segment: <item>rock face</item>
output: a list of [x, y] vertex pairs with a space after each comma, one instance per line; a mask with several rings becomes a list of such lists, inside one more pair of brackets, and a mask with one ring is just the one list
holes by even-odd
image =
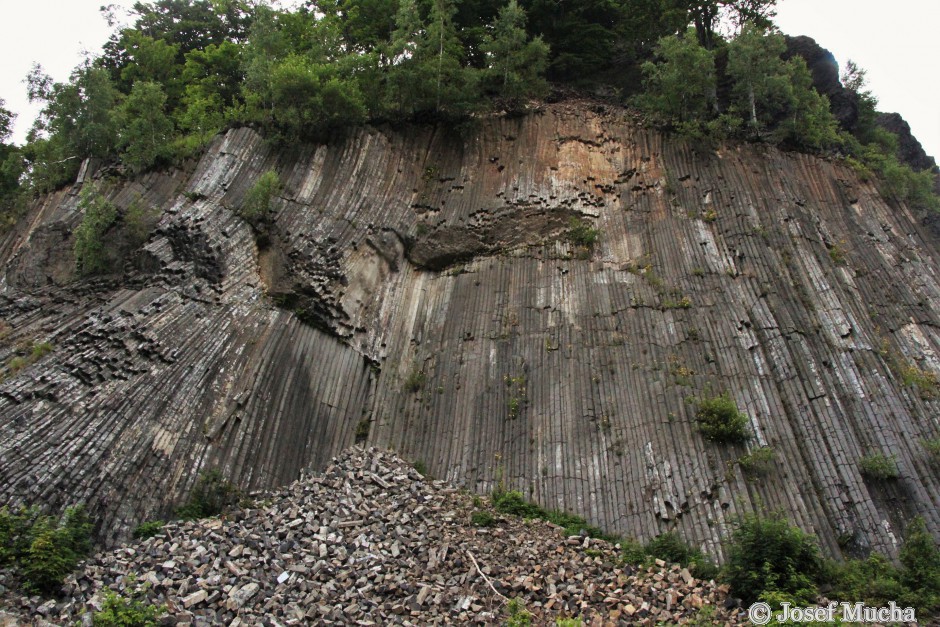
[[127, 597], [142, 589], [147, 602], [168, 609], [162, 624], [229, 625], [285, 624], [354, 625], [502, 624], [509, 598], [533, 615], [533, 624], [554, 624], [556, 617], [580, 616], [587, 625], [620, 624], [647, 625], [684, 623], [698, 616], [701, 608], [724, 624], [749, 624], [742, 609], [723, 610], [727, 589], [693, 577], [688, 570], [659, 561], [659, 566], [641, 570], [621, 562], [619, 552], [610, 543], [581, 536], [564, 537], [559, 527], [540, 521], [526, 522], [516, 516], [498, 517], [494, 525], [480, 528], [471, 523], [472, 513], [485, 509], [442, 481], [426, 481], [409, 464], [387, 453], [357, 449], [341, 455], [320, 475], [307, 477], [278, 493], [265, 495], [258, 506], [239, 510], [222, 519], [168, 525], [159, 536], [90, 559], [65, 583], [66, 597], [58, 603], [36, 607], [27, 599], [10, 599], [7, 606], [24, 616], [42, 613], [53, 623], [75, 625], [83, 610], [99, 610], [107, 588]]
[[858, 104], [856, 96], [850, 91], [844, 88], [840, 81], [840, 71], [839, 66], [833, 54], [818, 44], [813, 38], [806, 36], [786, 36], [786, 51], [783, 58], [788, 59], [798, 55], [805, 60], [813, 78], [813, 85], [819, 93], [828, 97], [830, 101], [830, 109], [842, 127], [847, 130], [853, 130], [858, 120]]
[[[140, 521], [169, 515], [206, 469], [215, 468], [247, 490], [286, 485], [307, 465], [317, 467], [359, 439], [423, 462], [434, 475], [485, 494], [500, 480], [548, 508], [574, 511], [598, 526], [645, 540], [673, 528], [718, 558], [730, 518], [759, 505], [784, 509], [797, 524], [818, 534], [827, 552], [877, 550], [894, 555], [907, 520], [920, 513], [934, 533], [940, 532], [940, 477], [920, 441], [938, 437], [936, 390], [930, 379], [940, 371], [940, 261], [935, 240], [905, 207], [893, 208], [841, 164], [744, 144], [708, 153], [639, 128], [628, 113], [568, 102], [520, 119], [485, 119], [463, 136], [437, 127], [364, 130], [342, 142], [275, 153], [252, 130], [232, 130], [215, 142], [196, 166], [103, 187], [120, 208], [141, 200], [160, 210], [158, 227], [120, 276], [76, 281], [70, 269], [71, 230], [80, 220], [76, 187], [44, 198], [0, 245], [3, 335], [0, 364], [47, 341], [50, 345], [0, 384], [0, 502], [88, 503], [105, 544], [123, 538]], [[749, 417], [749, 444], [726, 446], [704, 440], [695, 424], [695, 400], [727, 392]], [[284, 184], [273, 210], [264, 248], [235, 210], [259, 176], [273, 167]], [[900, 479], [874, 482], [860, 474], [858, 460], [874, 453], [897, 456]], [[759, 445], [773, 447], [777, 463], [761, 477], [747, 477], [736, 460]], [[600, 231], [593, 250], [571, 242], [572, 219]]]
[[899, 113], [881, 113], [876, 121], [879, 126], [897, 135], [898, 139], [898, 157], [900, 161], [919, 171], [926, 170], [936, 171], [937, 165], [933, 157], [927, 155], [921, 144], [913, 135], [909, 125]]

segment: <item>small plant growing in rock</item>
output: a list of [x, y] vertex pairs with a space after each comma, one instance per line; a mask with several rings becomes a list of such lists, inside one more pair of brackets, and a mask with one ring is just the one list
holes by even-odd
[[413, 464], [414, 469], [423, 477], [428, 477], [428, 470], [425, 462], [421, 460], [416, 460]]
[[740, 443], [746, 441], [750, 436], [747, 429], [748, 417], [738, 410], [732, 398], [727, 393], [722, 395], [701, 400], [696, 413], [696, 420], [700, 430], [707, 439], [721, 443]]
[[424, 372], [416, 367], [414, 367], [404, 383], [404, 389], [409, 392], [416, 393], [422, 389], [426, 381], [426, 376]]
[[900, 373], [902, 381], [905, 386], [917, 389], [920, 396], [923, 400], [930, 400], [936, 398], [940, 389], [940, 383], [935, 373], [924, 370], [912, 364], [908, 364], [900, 366]]
[[587, 223], [576, 218], [571, 218], [569, 224], [568, 239], [575, 245], [589, 250], [593, 249], [600, 235], [600, 231]]
[[142, 599], [137, 597], [125, 598], [109, 590], [105, 590], [101, 610], [93, 613], [91, 624], [95, 627], [154, 627], [158, 624], [157, 619], [167, 612], [164, 606], [155, 606], [145, 603]]
[[490, 527], [496, 524], [496, 518], [489, 512], [485, 510], [472, 512], [471, 519], [471, 523], [476, 526], [481, 527]]
[[926, 451], [932, 463], [940, 465], [940, 437], [927, 440], [923, 440], [922, 445]]
[[864, 457], [859, 460], [859, 468], [861, 473], [867, 478], [877, 480], [893, 480], [899, 478], [900, 472], [895, 455], [889, 456], [882, 454], [872, 454]]
[[371, 427], [371, 423], [368, 417], [363, 417], [357, 424], [355, 435], [355, 439], [356, 443], [361, 443], [366, 441], [369, 435]]
[[133, 533], [134, 538], [143, 539], [154, 537], [163, 533], [165, 522], [160, 520], [146, 521], [137, 526]]
[[217, 516], [238, 503], [241, 493], [236, 486], [224, 478], [218, 470], [212, 470], [203, 473], [190, 495], [187, 503], [177, 509], [177, 516], [184, 520], [192, 520]]
[[768, 473], [773, 469], [776, 458], [776, 454], [772, 447], [761, 447], [755, 449], [739, 458], [738, 463], [744, 473], [749, 476], [755, 476], [764, 475]]
[[532, 614], [527, 610], [522, 602], [514, 598], [508, 602], [506, 609], [508, 616], [506, 623], [506, 627], [526, 627], [532, 625]]

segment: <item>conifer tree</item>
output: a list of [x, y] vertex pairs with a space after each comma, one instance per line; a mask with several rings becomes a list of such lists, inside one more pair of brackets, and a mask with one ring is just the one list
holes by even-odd
[[537, 97], [543, 95], [547, 89], [547, 84], [543, 76], [547, 65], [549, 52], [548, 47], [540, 36], [530, 40], [525, 29], [526, 19], [525, 11], [515, 0], [510, 0], [509, 4], [502, 8], [492, 26], [491, 33], [484, 40], [482, 47], [487, 59], [486, 79], [489, 86], [503, 99], [510, 108], [516, 108], [522, 99], [529, 97]]

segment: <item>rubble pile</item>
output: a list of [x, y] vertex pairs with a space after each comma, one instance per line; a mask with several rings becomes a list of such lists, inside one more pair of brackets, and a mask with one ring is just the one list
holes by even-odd
[[149, 603], [166, 606], [165, 625], [257, 625], [500, 624], [506, 620], [510, 600], [531, 614], [533, 624], [554, 624], [559, 617], [580, 617], [585, 625], [681, 623], [706, 617], [722, 623], [737, 623], [739, 609], [726, 609], [726, 589], [712, 582], [699, 581], [677, 564], [640, 569], [621, 563], [616, 545], [584, 536], [565, 536], [559, 527], [543, 521], [498, 515], [493, 526], [481, 527], [471, 523], [472, 514], [488, 506], [441, 481], [429, 480], [391, 452], [355, 447], [337, 458], [320, 475], [305, 477], [279, 492], [259, 496], [257, 501], [220, 518], [167, 524], [161, 535], [94, 557], [65, 582], [66, 599], [38, 605], [23, 597], [19, 610], [52, 623], [90, 622], [90, 612], [100, 608], [107, 588], [127, 598], [140, 593]]

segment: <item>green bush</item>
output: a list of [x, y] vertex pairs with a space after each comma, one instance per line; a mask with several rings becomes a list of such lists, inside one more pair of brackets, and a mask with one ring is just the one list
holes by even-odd
[[87, 184], [82, 187], [79, 198], [79, 207], [83, 212], [83, 217], [81, 222], [74, 232], [74, 245], [73, 249], [77, 272], [84, 276], [102, 273], [109, 269], [109, 264], [103, 241], [104, 235], [115, 222], [118, 215], [116, 207], [102, 195], [95, 184]]
[[591, 227], [589, 224], [576, 218], [570, 218], [568, 237], [571, 242], [576, 245], [588, 249], [593, 249], [599, 237], [600, 233], [599, 229]]
[[897, 479], [900, 475], [896, 457], [894, 456], [886, 456], [882, 454], [872, 454], [864, 457], [859, 460], [859, 468], [861, 473], [868, 478], [878, 480], [890, 480]]
[[506, 623], [506, 627], [527, 627], [532, 625], [532, 614], [527, 610], [522, 602], [514, 598], [509, 601], [506, 607], [508, 616]]
[[927, 530], [923, 518], [917, 516], [908, 525], [900, 552], [900, 568], [876, 552], [863, 560], [850, 560], [844, 563], [827, 563], [823, 580], [831, 584], [831, 590], [826, 593], [829, 598], [853, 602], [862, 601], [871, 606], [884, 606], [893, 600], [900, 606], [915, 606], [922, 621], [940, 610], [940, 550]]
[[749, 417], [738, 411], [736, 405], [728, 393], [719, 396], [701, 400], [696, 413], [696, 419], [700, 430], [707, 439], [721, 443], [742, 443], [750, 437], [747, 427]]
[[134, 538], [141, 539], [147, 539], [162, 534], [166, 522], [159, 520], [145, 522], [138, 525], [133, 533]]
[[416, 367], [411, 372], [405, 381], [403, 386], [406, 391], [416, 393], [422, 389], [426, 381], [426, 376], [424, 372]]
[[795, 601], [810, 603], [816, 595], [816, 585], [823, 563], [814, 537], [793, 526], [786, 520], [776, 515], [749, 514], [738, 521], [726, 551], [727, 561], [721, 576], [731, 587], [732, 593], [742, 598], [746, 604], [752, 603], [769, 595], [782, 594]]
[[158, 624], [157, 619], [167, 612], [163, 606], [155, 606], [145, 603], [140, 597], [124, 598], [109, 590], [105, 590], [101, 610], [94, 613], [92, 617], [92, 626], [97, 627], [154, 627]]
[[602, 538], [610, 540], [613, 538], [603, 533], [599, 528], [588, 525], [585, 519], [570, 513], [546, 510], [535, 504], [525, 500], [521, 492], [496, 490], [492, 493], [491, 500], [494, 508], [501, 513], [532, 519], [542, 519], [564, 528], [564, 533], [569, 536], [585, 534], [591, 537]]
[[27, 590], [47, 594], [55, 593], [65, 577], [90, 550], [91, 524], [83, 507], [79, 506], [67, 509], [61, 519], [40, 514], [37, 508], [22, 508], [12, 513], [7, 507], [0, 511], [0, 566], [12, 566]]
[[271, 208], [272, 199], [281, 191], [281, 183], [276, 171], [269, 170], [263, 174], [259, 178], [247, 193], [238, 212], [240, 216], [253, 225], [258, 226], [268, 220]]
[[927, 440], [923, 440], [922, 445], [927, 453], [931, 461], [936, 464], [940, 464], [940, 437]]
[[927, 529], [924, 519], [919, 516], [914, 518], [908, 526], [899, 556], [902, 566], [900, 581], [910, 592], [901, 596], [903, 603], [912, 603], [924, 611], [937, 612], [940, 608], [940, 549]]
[[749, 453], [739, 458], [738, 463], [744, 473], [749, 476], [754, 476], [767, 474], [774, 468], [776, 460], [776, 452], [770, 447], [761, 447], [753, 450]]
[[483, 527], [490, 527], [496, 525], [496, 519], [490, 512], [483, 510], [473, 512], [471, 516], [471, 522], [474, 526]]
[[187, 502], [176, 510], [177, 516], [184, 520], [192, 520], [216, 516], [236, 505], [241, 495], [237, 487], [225, 479], [218, 470], [212, 470], [203, 474], [192, 491]]
[[688, 545], [676, 531], [670, 531], [654, 538], [644, 546], [635, 540], [621, 541], [621, 552], [623, 561], [629, 564], [640, 566], [651, 563], [654, 559], [660, 559], [670, 564], [680, 564], [687, 567], [693, 575], [701, 579], [711, 579], [716, 577], [718, 573], [717, 566], [699, 550]]

